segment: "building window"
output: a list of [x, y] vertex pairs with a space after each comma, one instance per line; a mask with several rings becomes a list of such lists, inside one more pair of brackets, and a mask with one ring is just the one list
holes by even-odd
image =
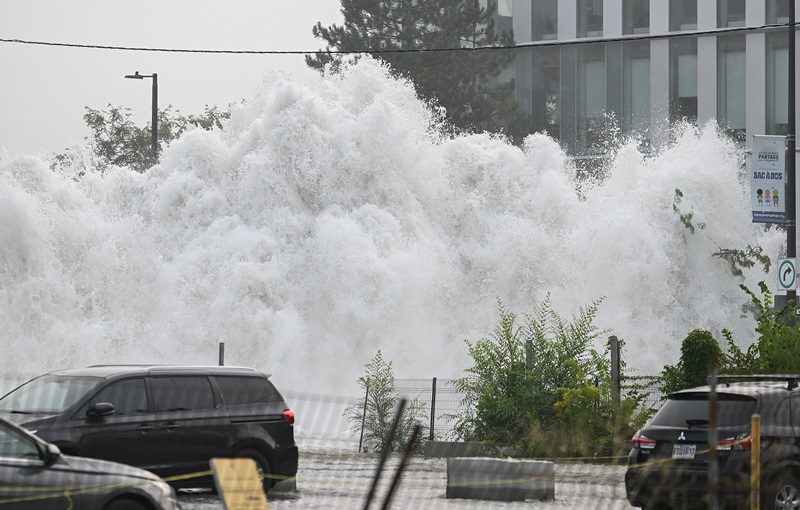
[[717, 40], [717, 54], [718, 113], [717, 117], [720, 126], [736, 139], [741, 141], [745, 141], [746, 117], [746, 59], [745, 54], [746, 40], [744, 35], [720, 37]]
[[684, 119], [690, 122], [696, 122], [697, 118], [697, 39], [678, 38], [670, 40], [670, 122], [677, 122]]
[[766, 0], [766, 24], [787, 24], [789, 21], [790, 9], [789, 0]]
[[719, 28], [732, 27], [740, 27], [745, 26], [746, 17], [745, 8], [745, 0], [717, 0], [717, 25]]
[[767, 60], [766, 65], [766, 104], [767, 108], [766, 117], [766, 134], [773, 135], [786, 135], [788, 130], [788, 33], [768, 33], [766, 41]]
[[497, 16], [510, 17], [513, 15], [513, 7], [512, 0], [497, 0]]
[[625, 131], [639, 134], [643, 138], [647, 138], [650, 121], [650, 42], [636, 42], [624, 44], [623, 53], [623, 126]]
[[546, 132], [557, 140], [560, 136], [560, 48], [535, 48], [533, 52], [533, 86], [532, 109], [534, 132]]
[[602, 152], [606, 149], [602, 145], [603, 136], [606, 131], [605, 121], [606, 101], [606, 77], [605, 44], [594, 44], [580, 47], [578, 55], [577, 91], [577, 139], [578, 151], [583, 154], [589, 154], [597, 152]]
[[670, 0], [669, 8], [670, 24], [670, 31], [697, 30], [697, 0]]
[[533, 41], [548, 40], [553, 40], [557, 39], [558, 29], [557, 31], [558, 21], [558, 4], [557, 0], [536, 0], [532, 6], [532, 17]]
[[644, 34], [649, 33], [650, 0], [623, 0], [623, 34]]
[[577, 5], [577, 31], [578, 37], [601, 37], [603, 34], [603, 0], [578, 0]]

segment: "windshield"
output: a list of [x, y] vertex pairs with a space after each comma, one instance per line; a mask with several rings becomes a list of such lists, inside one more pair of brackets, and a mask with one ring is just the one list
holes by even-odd
[[[651, 425], [684, 428], [703, 428], [708, 426], [709, 420], [709, 412], [708, 395], [704, 393], [697, 394], [677, 394], [672, 396], [655, 415], [651, 421]], [[733, 426], [749, 424], [755, 408], [755, 400], [749, 397], [736, 395], [718, 394], [717, 414], [720, 426]]]
[[0, 401], [0, 411], [7, 411], [23, 413], [58, 413], [67, 409], [75, 403], [92, 388], [100, 382], [102, 378], [94, 377], [47, 375], [32, 380], [3, 397]]

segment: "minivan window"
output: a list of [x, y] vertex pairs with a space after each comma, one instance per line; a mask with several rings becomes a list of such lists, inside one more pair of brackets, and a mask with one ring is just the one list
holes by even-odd
[[211, 409], [215, 407], [211, 386], [207, 377], [157, 377], [151, 379], [151, 383], [156, 411], [181, 411]]
[[[652, 419], [651, 425], [658, 426], [687, 428], [698, 427], [702, 428], [708, 426], [709, 414], [708, 393], [690, 393], [673, 395], [661, 408]], [[719, 394], [717, 412], [718, 419], [721, 426], [733, 426], [749, 424], [756, 405], [755, 399], [745, 396], [726, 394]]]
[[[118, 416], [131, 415], [148, 412], [147, 396], [145, 382], [143, 378], [135, 378], [114, 382], [96, 394], [91, 400], [90, 404], [101, 403], [111, 403], [115, 410], [114, 415]], [[84, 417], [89, 404], [83, 412]]]
[[262, 377], [249, 377], [215, 376], [216, 380], [221, 392], [224, 404], [244, 404], [266, 402], [278, 402], [282, 400], [277, 391], [270, 381]]
[[60, 413], [72, 406], [103, 379], [97, 377], [46, 375], [32, 380], [3, 397], [0, 401], [0, 411], [14, 411], [24, 413]]

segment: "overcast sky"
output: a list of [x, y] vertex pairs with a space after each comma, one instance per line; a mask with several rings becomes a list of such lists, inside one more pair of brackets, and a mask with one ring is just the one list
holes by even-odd
[[[206, 104], [224, 107], [252, 94], [270, 70], [284, 70], [300, 81], [307, 82], [314, 72], [306, 67], [302, 56], [198, 55], [33, 46], [0, 42], [0, 145], [12, 155], [54, 152], [81, 142], [87, 131], [82, 120], [84, 106], [103, 109], [109, 104], [132, 107], [137, 124], [147, 124], [150, 118], [151, 81], [123, 79], [124, 75], [138, 71], [143, 74], [158, 73], [160, 108], [171, 104], [185, 113], [199, 113]], [[339, 0], [68, 0], [0, 0], [0, 38], [106, 45], [178, 48], [274, 50], [313, 50], [323, 47], [323, 41], [312, 38], [311, 28], [318, 20], [327, 25], [341, 20]]]

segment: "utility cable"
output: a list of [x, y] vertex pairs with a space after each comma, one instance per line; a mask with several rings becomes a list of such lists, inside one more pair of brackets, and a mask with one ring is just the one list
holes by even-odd
[[172, 53], [218, 54], [273, 55], [306, 55], [323, 54], [346, 55], [404, 53], [470, 52], [512, 50], [540, 47], [560, 47], [606, 43], [712, 36], [720, 36], [740, 33], [774, 31], [788, 27], [789, 23], [783, 24], [768, 24], [757, 26], [722, 28], [698, 31], [671, 32], [660, 34], [636, 34], [613, 37], [596, 37], [565, 40], [557, 40], [537, 41], [507, 45], [468, 47], [424, 48], [383, 48], [351, 50], [328, 49], [310, 50], [246, 50], [171, 48], [86, 44], [20, 39], [0, 38], [0, 43], [71, 48]]

